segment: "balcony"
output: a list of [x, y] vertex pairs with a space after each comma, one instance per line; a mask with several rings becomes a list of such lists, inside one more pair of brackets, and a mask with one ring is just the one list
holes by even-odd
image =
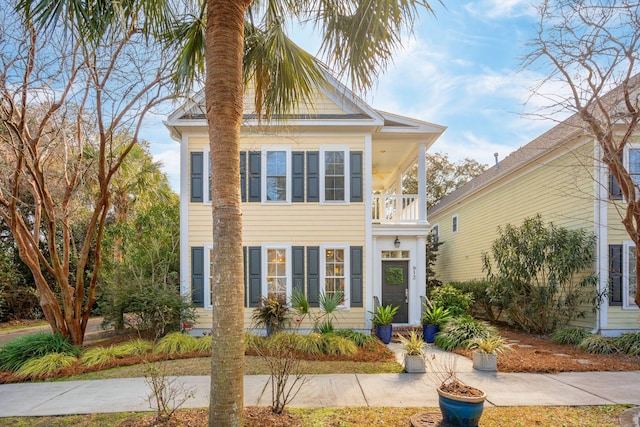
[[394, 224], [403, 223], [407, 224], [426, 223], [426, 206], [424, 202], [421, 205], [419, 196], [414, 194], [390, 195], [380, 195], [376, 194], [372, 196], [372, 219], [373, 223], [382, 224]]

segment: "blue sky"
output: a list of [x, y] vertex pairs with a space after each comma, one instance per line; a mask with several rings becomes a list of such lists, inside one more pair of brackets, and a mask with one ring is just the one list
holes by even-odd
[[[534, 110], [544, 103], [539, 97], [531, 97], [530, 89], [543, 77], [535, 70], [521, 70], [520, 61], [527, 51], [526, 44], [535, 32], [537, 17], [530, 1], [514, 0], [479, 0], [464, 2], [446, 1], [448, 7], [432, 2], [436, 16], [424, 12], [417, 23], [414, 35], [406, 39], [403, 49], [397, 52], [392, 65], [381, 77], [376, 87], [362, 97], [375, 108], [446, 126], [447, 130], [430, 151], [448, 153], [452, 161], [468, 157], [487, 164], [493, 164], [495, 151], [501, 159], [553, 126], [551, 121], [535, 120], [523, 116], [524, 112]], [[175, 190], [178, 191], [179, 147], [161, 123], [163, 116], [155, 116], [143, 131], [143, 137], [151, 142], [151, 150], [155, 159], [162, 162]], [[293, 36], [294, 40], [310, 52], [317, 52], [317, 35], [303, 31]]]

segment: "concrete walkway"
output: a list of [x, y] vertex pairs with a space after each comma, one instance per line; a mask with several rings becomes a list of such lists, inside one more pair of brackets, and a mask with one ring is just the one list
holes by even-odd
[[[468, 359], [434, 349], [429, 352], [442, 363], [449, 364], [454, 356], [459, 379], [468, 384], [478, 387], [487, 393], [487, 406], [522, 406], [537, 405], [564, 406], [626, 404], [640, 405], [640, 371], [628, 372], [600, 372], [545, 374], [507, 373], [483, 373], [473, 370]], [[0, 386], [0, 417], [59, 415], [151, 410], [148, 400], [150, 390], [142, 377], [124, 379], [10, 384]], [[289, 406], [296, 407], [438, 407], [434, 372], [423, 374], [359, 374], [309, 375], [300, 392]], [[175, 385], [194, 394], [193, 398], [188, 399], [184, 407], [208, 407], [210, 378], [206, 376], [175, 377]], [[267, 375], [255, 375], [244, 378], [246, 406], [268, 406], [271, 402], [271, 393]]]

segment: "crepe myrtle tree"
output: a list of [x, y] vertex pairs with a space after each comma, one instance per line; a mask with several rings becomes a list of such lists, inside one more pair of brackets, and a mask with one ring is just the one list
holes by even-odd
[[[633, 0], [588, 0], [582, 1], [560, 0], [544, 0], [538, 5], [539, 19], [537, 35], [529, 42], [529, 51], [522, 62], [525, 68], [539, 67], [545, 77], [533, 91], [550, 101], [549, 110], [539, 113], [547, 118], [558, 112], [571, 112], [575, 114], [564, 123], [580, 129], [595, 139], [599, 147], [601, 160], [614, 178], [626, 203], [616, 204], [623, 226], [636, 247], [640, 248], [640, 182], [636, 171], [630, 171], [622, 156], [639, 129], [640, 113], [640, 79], [638, 63], [640, 56], [640, 3]], [[640, 271], [640, 251], [636, 251], [636, 271]], [[636, 287], [635, 302], [640, 307], [640, 287]]]
[[[89, 316], [96, 299], [96, 289], [100, 267], [103, 232], [112, 201], [111, 184], [124, 159], [138, 141], [143, 120], [156, 106], [169, 98], [170, 66], [174, 61], [169, 50], [161, 51], [160, 46], [141, 33], [137, 14], [122, 15], [122, 31], [106, 33], [104, 37], [87, 44], [84, 34], [76, 25], [35, 27], [30, 19], [16, 12], [16, 3], [4, 0], [0, 38], [2, 46], [0, 54], [0, 215], [9, 228], [22, 260], [33, 275], [43, 313], [52, 330], [68, 337], [75, 344], [82, 344]], [[87, 181], [96, 181], [89, 197], [81, 193]]]

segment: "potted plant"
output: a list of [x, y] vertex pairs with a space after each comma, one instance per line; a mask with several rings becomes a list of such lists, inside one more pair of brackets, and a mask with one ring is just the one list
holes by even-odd
[[375, 312], [368, 312], [373, 315], [372, 320], [373, 325], [376, 326], [376, 334], [386, 345], [391, 341], [392, 331], [392, 325], [393, 319], [399, 308], [398, 306], [389, 305], [385, 306], [378, 306]]
[[467, 348], [472, 350], [473, 364], [473, 368], [482, 371], [497, 371], [497, 354], [511, 349], [510, 345], [499, 335], [492, 335], [488, 337], [478, 337], [469, 341]]
[[451, 316], [449, 310], [441, 306], [424, 304], [424, 309], [422, 317], [423, 331], [423, 336], [426, 343], [433, 343], [435, 340], [435, 336], [439, 331], [441, 326], [448, 321]]
[[409, 373], [425, 373], [425, 343], [420, 335], [414, 331], [411, 331], [409, 338], [399, 334], [397, 335], [399, 340], [403, 347], [404, 355], [404, 361], [405, 371]]
[[483, 411], [483, 405], [486, 398], [486, 393], [481, 390], [463, 383], [456, 375], [456, 365], [455, 360], [451, 354], [444, 354], [437, 358], [435, 357], [426, 359], [431, 366], [430, 370], [435, 380], [439, 399], [439, 406], [442, 416], [444, 425], [448, 425], [462, 427], [477, 427]]
[[254, 311], [252, 315], [252, 320], [256, 328], [264, 327], [266, 330], [266, 335], [269, 336], [273, 333], [280, 331], [286, 326], [290, 319], [289, 307], [287, 304], [285, 295], [280, 295], [270, 294], [266, 297], [262, 297], [259, 305]]

